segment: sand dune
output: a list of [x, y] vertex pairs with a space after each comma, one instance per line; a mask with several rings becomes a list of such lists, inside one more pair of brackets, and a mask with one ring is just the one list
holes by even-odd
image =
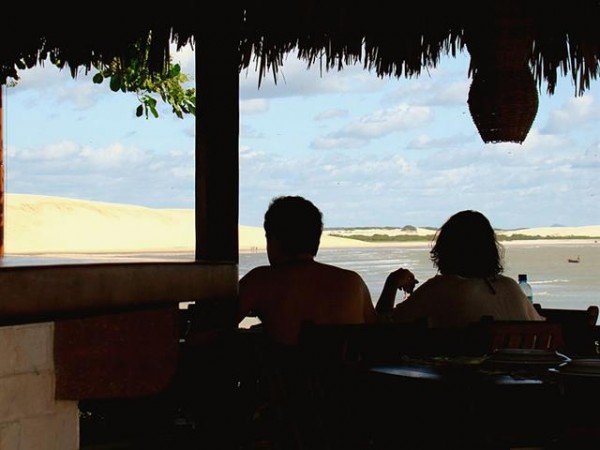
[[[5, 194], [5, 254], [69, 253], [151, 252], [194, 251], [194, 212], [190, 209], [155, 209], [138, 206], [88, 201], [48, 196], [21, 194]], [[514, 233], [548, 236], [567, 236], [580, 235], [600, 237], [600, 225], [581, 227], [552, 227], [510, 231]], [[239, 251], [262, 251], [266, 248], [263, 228], [239, 225]], [[370, 247], [378, 245], [359, 241], [331, 236], [326, 231], [322, 239], [321, 248], [344, 247]], [[419, 229], [416, 234], [427, 234], [433, 231]], [[399, 230], [386, 230], [387, 234], [401, 234]], [[427, 241], [417, 245], [430, 245]], [[412, 243], [399, 245], [416, 245]]]
[[[48, 196], [21, 194], [5, 194], [5, 254], [69, 253], [151, 252], [195, 251], [194, 213], [193, 209], [155, 209], [138, 206], [88, 201]], [[239, 251], [261, 251], [265, 249], [264, 232], [261, 228], [239, 225]], [[367, 243], [329, 236], [323, 236], [322, 247], [369, 246]]]

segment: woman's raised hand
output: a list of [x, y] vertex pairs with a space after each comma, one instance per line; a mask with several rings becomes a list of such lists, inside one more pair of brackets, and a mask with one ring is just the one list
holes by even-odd
[[406, 291], [404, 292], [411, 295], [418, 281], [410, 270], [402, 268], [400, 268], [393, 272], [388, 275], [387, 282], [393, 284], [397, 289]]

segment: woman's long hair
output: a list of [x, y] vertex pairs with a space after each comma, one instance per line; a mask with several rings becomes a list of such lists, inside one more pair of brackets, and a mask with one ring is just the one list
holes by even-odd
[[493, 277], [503, 272], [503, 248], [497, 240], [496, 234], [487, 218], [479, 212], [471, 210], [465, 210], [457, 213], [450, 217], [438, 231], [435, 237], [435, 244], [430, 253], [431, 259], [442, 275], [458, 275], [470, 278], [480, 277], [484, 278]]

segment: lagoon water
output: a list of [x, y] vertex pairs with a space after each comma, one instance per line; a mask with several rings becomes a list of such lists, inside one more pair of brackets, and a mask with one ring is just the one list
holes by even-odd
[[[592, 304], [600, 306], [600, 242], [589, 244], [522, 244], [505, 246], [505, 274], [516, 279], [519, 273], [526, 273], [533, 290], [534, 302], [549, 308], [572, 308], [583, 309]], [[429, 257], [429, 247], [406, 247], [338, 249], [320, 249], [317, 259], [356, 271], [362, 275], [370, 290], [374, 301], [379, 295], [387, 274], [399, 267], [409, 268], [421, 282], [434, 275], [436, 271]], [[265, 253], [240, 254], [240, 276], [257, 265], [269, 264]], [[568, 259], [576, 259], [579, 255], [580, 263], [570, 263]]]
[[[516, 279], [519, 273], [526, 273], [533, 290], [534, 301], [550, 308], [574, 308], [581, 309], [593, 304], [600, 306], [600, 241], [591, 241], [585, 244], [522, 243], [505, 245], [505, 274]], [[421, 282], [434, 275], [435, 270], [429, 258], [429, 247], [425, 246], [405, 247], [320, 249], [317, 259], [356, 271], [363, 276], [371, 292], [374, 303], [378, 297], [387, 274], [401, 266], [410, 269]], [[116, 253], [96, 255], [22, 255], [7, 255], [0, 262], [0, 266], [16, 266], [79, 263], [175, 261], [193, 261], [193, 253], [185, 252], [168, 254], [162, 253]], [[268, 264], [266, 253], [240, 253], [239, 273], [241, 277], [255, 266]], [[571, 263], [567, 260], [580, 258], [580, 263]]]

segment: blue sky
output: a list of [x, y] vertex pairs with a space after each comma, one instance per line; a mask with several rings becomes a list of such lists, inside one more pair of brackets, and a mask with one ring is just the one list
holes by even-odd
[[[325, 227], [394, 226], [439, 226], [455, 211], [473, 208], [486, 214], [496, 228], [520, 228], [556, 225], [575, 226], [600, 224], [600, 92], [597, 80], [584, 96], [576, 97], [570, 79], [561, 80], [553, 97], [542, 89], [538, 114], [524, 144], [483, 144], [468, 111], [468, 53], [456, 58], [448, 57], [416, 79], [380, 78], [359, 66], [323, 73], [290, 55], [283, 66], [277, 85], [267, 76], [259, 89], [257, 75], [252, 69], [240, 74], [240, 224], [261, 227], [263, 214], [271, 198], [278, 195], [302, 195], [312, 200], [324, 213]], [[37, 194], [164, 208], [194, 208], [194, 116], [179, 119], [164, 105], [158, 119], [135, 118], [136, 95], [111, 92], [107, 84], [95, 85], [83, 72], [76, 79], [50, 65], [22, 72], [18, 85], [4, 90], [5, 192]], [[193, 51], [186, 49], [174, 57], [193, 78]]]

